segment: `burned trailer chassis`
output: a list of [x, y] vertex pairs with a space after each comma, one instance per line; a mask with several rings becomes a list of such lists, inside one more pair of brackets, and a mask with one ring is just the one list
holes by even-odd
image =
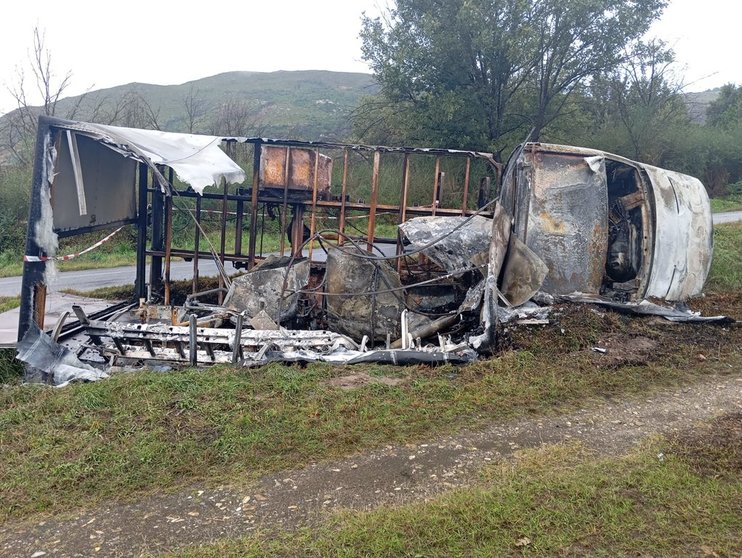
[[[227, 152], [242, 144], [252, 148], [252, 183], [232, 189], [224, 179], [217, 186], [222, 192], [199, 192], [177, 185], [172, 167], [155, 163], [134, 149], [125, 155], [136, 162], [136, 215], [120, 221], [54, 231], [58, 237], [68, 237], [118, 225], [133, 224], [137, 227], [134, 299], [144, 306], [157, 302], [167, 309], [173, 302], [171, 267], [172, 258], [187, 258], [193, 262], [192, 294], [199, 293], [199, 259], [208, 257], [251, 271], [267, 257], [260, 244], [269, 205], [280, 207], [280, 252], [299, 259], [307, 234], [313, 239], [319, 231], [320, 212], [333, 211], [337, 216], [336, 246], [360, 245], [370, 254], [382, 244], [393, 245], [397, 257], [405, 250], [401, 238], [385, 238], [377, 233], [378, 214], [395, 214], [398, 224], [416, 216], [447, 216], [492, 215], [487, 204], [492, 197], [492, 185], [499, 183], [501, 168], [488, 153], [454, 150], [406, 148], [244, 138], [221, 138]], [[124, 324], [106, 320], [88, 320], [80, 310], [77, 321], [60, 321], [54, 328], [55, 341], [63, 342], [83, 331], [93, 342], [80, 345], [79, 355], [93, 347], [110, 359], [208, 364], [219, 362], [241, 362], [278, 349], [282, 354], [313, 348], [313, 340], [339, 334], [325, 332], [325, 337], [306, 331], [261, 331], [272, 341], [253, 346], [248, 322], [243, 324], [243, 342], [235, 343], [235, 315], [227, 328], [185, 327], [172, 322]], [[54, 203], [54, 170], [58, 163], [51, 158], [52, 146], [59, 151], [60, 137], [69, 132], [64, 121], [42, 117], [39, 128], [30, 221], [26, 253], [43, 257], [55, 255], [38, 238], [34, 225], [44, 220], [44, 187]], [[45, 324], [46, 262], [28, 261], [24, 263], [23, 291], [18, 339], [22, 339], [32, 322], [49, 331], [54, 324]], [[429, 204], [410, 203], [413, 160], [430, 158], [435, 171], [430, 183]], [[352, 156], [367, 156], [372, 165], [368, 201], [351, 199], [349, 184]], [[173, 219], [175, 207], [190, 199], [195, 229], [192, 248], [177, 247], [174, 242]], [[443, 204], [444, 173], [442, 160], [461, 159], [464, 173], [457, 207]], [[402, 159], [397, 201], [381, 198], [380, 167], [388, 154]], [[436, 351], [424, 351], [419, 340], [386, 335], [386, 349], [405, 352], [409, 358], [418, 350], [426, 362], [458, 360], [454, 353], [432, 356]], [[207, 210], [201, 208], [207, 202], [219, 204], [219, 245], [205, 251], [204, 231], [199, 224]], [[264, 183], [265, 151], [285, 151], [285, 180], [281, 186]], [[310, 180], [298, 188], [288, 171], [293, 151], [311, 153]], [[323, 150], [340, 150], [342, 163], [338, 177], [322, 185], [319, 171]], [[312, 241], [306, 246], [314, 283], [321, 283], [325, 265]], [[397, 260], [396, 271], [410, 273], [430, 266], [423, 257], [408, 261]], [[352, 238], [346, 227], [351, 212], [367, 221], [364, 233]], [[473, 187], [473, 161], [483, 161], [486, 172]], [[219, 273], [219, 304], [231, 283], [225, 272]], [[359, 340], [354, 349], [365, 352], [383, 339]], [[99, 317], [121, 314], [127, 309], [121, 303]], [[333, 344], [320, 346], [320, 353], [334, 352]], [[246, 223], [249, 231], [246, 252], [242, 233]], [[442, 339], [437, 346], [455, 348], [456, 344]], [[228, 243], [230, 223], [234, 224], [234, 239]], [[381, 360], [397, 361], [397, 356], [380, 355]], [[292, 338], [301, 340], [295, 347], [288, 343]], [[133, 303], [128, 306], [131, 314], [137, 313]], [[402, 349], [390, 349], [392, 340]], [[287, 224], [289, 211], [293, 212], [292, 222]], [[332, 185], [340, 191], [331, 194]]]

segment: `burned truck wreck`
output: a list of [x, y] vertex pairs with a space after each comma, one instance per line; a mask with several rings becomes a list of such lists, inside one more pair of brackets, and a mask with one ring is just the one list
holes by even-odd
[[[583, 301], [685, 321], [703, 319], [689, 312], [647, 302], [648, 297], [679, 303], [702, 292], [712, 257], [712, 220], [704, 186], [694, 178], [589, 149], [534, 143], [520, 145], [503, 169], [490, 153], [168, 133], [40, 118], [20, 311], [18, 358], [53, 383], [104, 376], [110, 366], [234, 363], [248, 367], [272, 361], [380, 362], [401, 363], [467, 362], [494, 350], [499, 322], [525, 318], [542, 323], [553, 300]], [[59, 238], [129, 226], [136, 227], [137, 267], [131, 299], [92, 314], [75, 305], [54, 324], [45, 322], [46, 287], [52, 285]], [[193, 265], [186, 295], [177, 300], [170, 262], [184, 259]], [[206, 288], [199, 268], [213, 261], [219, 282]]]

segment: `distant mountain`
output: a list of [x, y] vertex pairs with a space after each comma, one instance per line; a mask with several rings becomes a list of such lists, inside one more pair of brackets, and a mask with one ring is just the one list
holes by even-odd
[[720, 92], [720, 88], [715, 88], [700, 92], [690, 92], [683, 95], [685, 101], [688, 107], [688, 111], [691, 118], [694, 122], [705, 123], [706, 119], [706, 111], [711, 103], [718, 98]]
[[296, 139], [315, 139], [338, 140], [347, 139], [350, 132], [349, 115], [363, 96], [375, 93], [378, 87], [370, 74], [323, 71], [300, 71], [252, 72], [241, 71], [224, 73], [178, 85], [168, 86], [134, 83], [92, 91], [80, 96], [65, 98], [59, 102], [56, 113], [59, 117], [127, 126], [154, 128], [171, 131], [233, 135], [257, 135]]

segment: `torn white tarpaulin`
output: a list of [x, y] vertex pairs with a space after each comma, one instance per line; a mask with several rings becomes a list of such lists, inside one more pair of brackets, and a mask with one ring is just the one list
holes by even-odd
[[[52, 198], [51, 194], [54, 175], [53, 170], [55, 166], [57, 155], [57, 151], [51, 139], [50, 134], [44, 134], [42, 169], [42, 179], [40, 187], [40, 217], [33, 225], [34, 237], [39, 248], [49, 256], [54, 256], [58, 248], [58, 236], [53, 229], [53, 219]], [[55, 262], [52, 258], [44, 268], [44, 278], [47, 284], [52, 283], [56, 276], [57, 270]]]
[[180, 180], [188, 184], [200, 194], [209, 185], [217, 184], [223, 179], [232, 184], [240, 183], [247, 179], [244, 171], [220, 149], [221, 138], [213, 136], [155, 131], [87, 123], [79, 123], [73, 127], [81, 131], [103, 136], [104, 141], [114, 147], [118, 146], [124, 150], [128, 148], [138, 155], [144, 155], [154, 164], [167, 166], [173, 169]]

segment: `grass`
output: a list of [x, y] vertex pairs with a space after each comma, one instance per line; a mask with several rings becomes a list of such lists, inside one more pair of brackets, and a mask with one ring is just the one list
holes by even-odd
[[[742, 367], [738, 331], [677, 325], [663, 327], [649, 320], [624, 320], [614, 314], [599, 315], [584, 306], [566, 307], [554, 327], [504, 340], [514, 347], [501, 356], [462, 367], [365, 367], [364, 372], [402, 377], [405, 381], [399, 386], [370, 385], [348, 392], [329, 386], [326, 380], [358, 369], [316, 364], [302, 367], [274, 364], [253, 371], [224, 367], [168, 373], [119, 374], [104, 382], [72, 385], [62, 390], [12, 385], [0, 391], [0, 485], [4, 486], [0, 519], [22, 518], [42, 512], [64, 512], [110, 499], [134, 497], [156, 490], [178, 488], [198, 482], [216, 483], [251, 478], [271, 471], [302, 466], [309, 461], [343, 455], [384, 444], [401, 443], [481, 423], [582, 405], [590, 398], [651, 391], [653, 387], [679, 384], [700, 374], [721, 373]], [[640, 333], [665, 339], [643, 363], [601, 365], [589, 347], [598, 342], [605, 328], [630, 336]], [[700, 353], [716, 355], [700, 363], [687, 366]]]
[[23, 373], [23, 366], [19, 361], [15, 359], [15, 349], [0, 349], [0, 384], [10, 384], [17, 385]]
[[742, 222], [719, 225], [714, 227], [714, 255], [710, 272], [705, 289], [714, 291], [727, 290], [742, 290]]
[[[126, 236], [130, 231], [124, 230], [108, 242], [92, 251], [71, 260], [57, 262], [57, 270], [62, 271], [68, 271], [115, 267], [119, 266], [134, 265], [136, 253], [132, 239]], [[60, 242], [58, 254], [65, 255], [78, 252], [90, 246], [104, 237], [109, 233], [101, 232], [74, 237]], [[0, 253], [0, 277], [20, 276], [23, 272], [22, 252], [7, 251]]]
[[[295, 556], [298, 548], [303, 556], [575, 556], [737, 556], [742, 550], [739, 534], [742, 527], [739, 504], [742, 494], [740, 477], [707, 476], [696, 471], [683, 445], [673, 440], [654, 440], [623, 458], [598, 458], [577, 444], [561, 445], [521, 452], [514, 460], [486, 467], [481, 484], [472, 488], [460, 489], [424, 502], [363, 512], [337, 513], [318, 527], [276, 534], [258, 534], [235, 540], [225, 540], [179, 551], [178, 556], [190, 558], [270, 556]], [[691, 451], [702, 451], [707, 444], [697, 439]], [[656, 457], [663, 452], [663, 461]]]
[[[17, 383], [23, 372], [21, 363], [15, 359], [15, 350], [11, 349], [0, 349], [0, 384], [11, 383]], [[20, 297], [10, 297], [0, 296], [0, 313], [14, 309], [20, 305]]]
[[0, 313], [8, 311], [20, 306], [20, 296], [10, 297], [4, 296], [0, 296]]
[[736, 194], [738, 195], [733, 195], [723, 198], [714, 198], [710, 199], [712, 212], [717, 213], [722, 212], [742, 210], [742, 194]]

